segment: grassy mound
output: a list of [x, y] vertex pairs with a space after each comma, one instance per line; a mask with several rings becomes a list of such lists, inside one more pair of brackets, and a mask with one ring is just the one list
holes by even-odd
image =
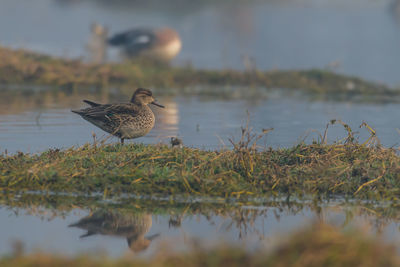
[[117, 195], [123, 193], [131, 193], [139, 195], [176, 196], [201, 196], [245, 198], [253, 197], [289, 196], [302, 197], [306, 195], [318, 198], [328, 198], [332, 196], [342, 196], [353, 198], [397, 201], [400, 194], [400, 158], [394, 150], [377, 147], [368, 147], [362, 144], [348, 143], [331, 145], [319, 144], [301, 144], [291, 148], [262, 151], [243, 146], [224, 151], [207, 151], [191, 148], [172, 148], [166, 145], [105, 145], [98, 147], [91, 145], [63, 150], [49, 150], [39, 155], [19, 154], [0, 156], [0, 188], [7, 191], [42, 191], [84, 193], [100, 192], [106, 195]]

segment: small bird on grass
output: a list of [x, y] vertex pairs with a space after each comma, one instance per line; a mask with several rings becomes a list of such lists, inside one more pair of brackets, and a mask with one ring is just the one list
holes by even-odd
[[134, 93], [129, 103], [105, 104], [101, 104], [86, 100], [82, 100], [91, 106], [91, 107], [79, 110], [73, 110], [71, 111], [78, 114], [83, 118], [103, 130], [121, 139], [121, 144], [124, 144], [124, 139], [131, 139], [141, 137], [145, 135], [154, 127], [155, 121], [155, 117], [152, 111], [148, 106], [148, 104], [152, 104], [162, 108], [164, 108], [164, 106], [156, 102], [150, 89], [138, 88]]
[[177, 137], [171, 137], [170, 142], [172, 147], [179, 146], [179, 147], [183, 147], [183, 143], [181, 139]]

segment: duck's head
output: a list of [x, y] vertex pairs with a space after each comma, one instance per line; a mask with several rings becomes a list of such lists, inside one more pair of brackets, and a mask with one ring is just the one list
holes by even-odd
[[131, 103], [133, 103], [141, 105], [145, 105], [152, 104], [162, 108], [164, 108], [164, 106], [158, 103], [157, 102], [154, 98], [152, 94], [151, 90], [143, 88], [138, 88], [134, 93], [131, 99]]

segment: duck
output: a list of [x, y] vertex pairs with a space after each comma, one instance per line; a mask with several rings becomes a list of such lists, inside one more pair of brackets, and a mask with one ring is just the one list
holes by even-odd
[[167, 63], [177, 56], [181, 49], [182, 43], [178, 33], [174, 29], [167, 27], [155, 28], [157, 29], [145, 28], [135, 28], [124, 32], [118, 33], [108, 39], [108, 43], [110, 46], [119, 47], [126, 56], [130, 58], [144, 58]]
[[103, 104], [96, 103], [88, 100], [82, 100], [86, 103], [91, 106], [90, 107], [78, 110], [70, 110], [83, 118], [101, 129], [119, 138], [123, 145], [125, 139], [132, 139], [144, 136], [155, 126], [155, 117], [153, 111], [147, 106], [151, 104], [162, 108], [166, 108], [157, 102], [154, 97], [151, 90], [143, 88], [137, 88], [133, 94], [129, 103]]

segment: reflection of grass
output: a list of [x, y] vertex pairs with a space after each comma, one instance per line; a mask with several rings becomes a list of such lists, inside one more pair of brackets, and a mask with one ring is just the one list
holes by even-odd
[[400, 221], [400, 206], [395, 204], [381, 204], [367, 203], [363, 201], [351, 202], [335, 200], [329, 203], [322, 202], [296, 201], [273, 199], [259, 199], [251, 201], [227, 201], [203, 199], [196, 198], [196, 200], [178, 201], [171, 199], [146, 199], [150, 196], [143, 196], [136, 198], [121, 198], [105, 201], [102, 196], [87, 196], [26, 193], [22, 194], [6, 193], [0, 196], [0, 204], [12, 210], [17, 214], [21, 211], [48, 219], [66, 215], [77, 209], [99, 210], [111, 210], [127, 215], [131, 214], [142, 213], [169, 217], [170, 226], [179, 226], [183, 219], [193, 216], [202, 215], [213, 224], [215, 216], [227, 218], [240, 230], [247, 229], [254, 232], [256, 225], [254, 224], [255, 220], [265, 217], [272, 212], [278, 221], [281, 216], [302, 214], [306, 211], [312, 211], [319, 218], [323, 219], [327, 214], [339, 212], [343, 214], [345, 225], [351, 223], [355, 217], [361, 216], [379, 229], [392, 222]]
[[324, 144], [325, 137], [321, 137], [321, 142], [309, 145], [301, 144], [291, 148], [263, 151], [257, 151], [253, 142], [257, 137], [244, 128], [242, 139], [236, 143], [233, 150], [217, 151], [206, 151], [185, 147], [181, 149], [171, 148], [165, 145], [102, 145], [96, 144], [64, 150], [50, 150], [39, 155], [29, 155], [21, 153], [14, 155], [1, 155], [0, 160], [0, 187], [5, 190], [12, 191], [34, 190], [60, 192], [77, 192], [84, 193], [99, 192], [105, 195], [115, 195], [123, 193], [133, 193], [139, 195], [180, 196], [198, 196], [231, 197], [242, 199], [250, 197], [287, 196], [325, 198], [335, 195], [353, 198], [397, 201], [400, 193], [400, 181], [399, 177], [400, 159], [394, 150], [370, 145], [377, 142], [375, 133], [371, 128], [371, 136], [364, 144], [359, 144], [349, 126], [344, 124], [348, 132], [344, 142], [331, 145]]
[[323, 224], [316, 224], [289, 236], [286, 241], [282, 241], [271, 251], [263, 249], [250, 252], [238, 247], [220, 245], [212, 248], [205, 248], [194, 243], [188, 252], [174, 253], [169, 253], [167, 248], [161, 249], [157, 255], [147, 260], [136, 258], [111, 259], [101, 255], [84, 255], [74, 258], [69, 258], [62, 255], [58, 256], [38, 253], [30, 255], [24, 255], [21, 246], [16, 246], [14, 255], [3, 257], [0, 261], [1, 266], [131, 266], [399, 266], [400, 260], [393, 245], [384, 244], [380, 239], [366, 237], [361, 231], [344, 233], [333, 227]]
[[[139, 86], [165, 88], [181, 88], [171, 91], [164, 91], [164, 93], [174, 93], [191, 92], [213, 94], [218, 94], [220, 86], [249, 86], [257, 88], [277, 88], [300, 89], [306, 92], [317, 93], [335, 93], [374, 95], [384, 95], [389, 96], [398, 95], [400, 91], [392, 91], [386, 86], [364, 81], [357, 78], [336, 74], [321, 70], [297, 71], [276, 71], [264, 72], [258, 71], [244, 72], [229, 70], [216, 71], [210, 70], [197, 70], [190, 68], [158, 66], [142, 63], [128, 63], [96, 65], [86, 64], [76, 60], [59, 59], [26, 51], [9, 49], [0, 47], [0, 83], [13, 84], [34, 84], [58, 86], [68, 90], [88, 90], [115, 87], [130, 94], [133, 87]], [[214, 92], [192, 88], [197, 85], [215, 86]]]

